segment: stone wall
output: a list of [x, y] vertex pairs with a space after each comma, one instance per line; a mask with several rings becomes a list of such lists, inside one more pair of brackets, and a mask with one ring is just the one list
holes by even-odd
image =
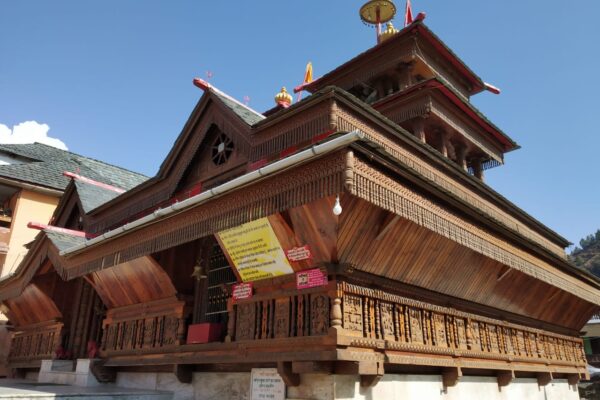
[[[578, 389], [568, 385], [567, 380], [556, 380], [543, 387], [539, 387], [536, 379], [516, 379], [506, 387], [499, 390], [496, 377], [478, 377], [464, 376], [455, 387], [448, 388], [444, 393], [441, 376], [431, 375], [399, 375], [393, 374], [385, 375], [377, 385], [371, 388], [361, 388], [359, 376], [343, 375], [309, 374], [301, 376], [301, 386], [287, 388], [287, 399], [293, 400], [465, 400], [579, 400]], [[174, 391], [174, 400], [250, 400], [250, 373], [195, 373], [191, 384], [180, 384], [172, 373], [118, 373], [117, 385], [122, 387]]]

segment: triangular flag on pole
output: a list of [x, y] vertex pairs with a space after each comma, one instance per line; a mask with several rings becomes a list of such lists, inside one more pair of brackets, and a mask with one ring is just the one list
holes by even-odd
[[306, 68], [304, 80], [303, 82], [304, 84], [312, 82], [313, 78], [313, 71], [312, 62], [308, 62]]
[[404, 26], [405, 27], [409, 25], [413, 22], [413, 17], [412, 12], [411, 1], [409, 0], [407, 0], [406, 3], [405, 17]]
[[[312, 62], [308, 62], [306, 66], [305, 75], [303, 82], [301, 86], [303, 86], [313, 81], [313, 73]], [[297, 97], [297, 101], [300, 101], [302, 97], [302, 93], [300, 90]]]

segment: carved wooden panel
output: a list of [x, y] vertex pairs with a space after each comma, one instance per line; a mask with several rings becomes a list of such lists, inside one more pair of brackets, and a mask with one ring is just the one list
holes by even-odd
[[310, 331], [311, 335], [322, 335], [327, 334], [329, 326], [329, 298], [324, 294], [313, 294], [311, 297], [311, 327]]
[[349, 331], [360, 332], [362, 335], [363, 329], [363, 318], [362, 301], [360, 297], [351, 295], [346, 295], [343, 299], [343, 327]]
[[290, 297], [256, 301], [250, 300], [239, 301], [235, 306], [236, 324], [234, 340], [257, 340], [262, 339], [324, 335], [328, 333], [330, 322], [330, 306], [329, 297], [323, 293], [311, 293], [309, 294], [298, 294]]
[[553, 361], [585, 367], [582, 339], [552, 333], [472, 314], [465, 313], [449, 308], [433, 305], [377, 290], [342, 282], [337, 287], [342, 292], [343, 312], [343, 330], [351, 336], [361, 333], [363, 338], [373, 338], [372, 329], [376, 330], [378, 339], [384, 339], [392, 343], [406, 344], [406, 347], [390, 347], [394, 349], [416, 351], [421, 345], [429, 353], [448, 354], [448, 351], [459, 352], [464, 356], [471, 354], [476, 358], [480, 358], [484, 352], [486, 358], [508, 360], [517, 357], [523, 361], [532, 361], [546, 363]]
[[61, 333], [63, 326], [61, 322], [51, 322], [36, 324], [23, 327], [13, 335], [8, 359], [9, 363], [29, 361], [44, 359], [52, 359], [61, 341]]
[[290, 324], [290, 298], [285, 298], [283, 299], [276, 299], [275, 304], [275, 317], [274, 338], [284, 338], [289, 336]]
[[184, 303], [175, 299], [167, 299], [155, 302], [145, 303], [108, 310], [107, 317], [102, 325], [104, 330], [101, 347], [101, 351], [106, 353], [125, 352], [140, 349], [150, 349], [181, 344], [181, 330], [183, 322]]
[[255, 335], [256, 311], [256, 307], [254, 303], [250, 303], [246, 304], [242, 304], [238, 305], [236, 327], [236, 334], [235, 336], [236, 340], [253, 340]]

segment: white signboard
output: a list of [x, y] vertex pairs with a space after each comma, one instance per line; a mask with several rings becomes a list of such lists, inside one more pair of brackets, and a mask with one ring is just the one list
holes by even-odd
[[282, 378], [278, 373], [276, 368], [254, 368], [251, 372], [251, 400], [285, 400], [285, 385]]

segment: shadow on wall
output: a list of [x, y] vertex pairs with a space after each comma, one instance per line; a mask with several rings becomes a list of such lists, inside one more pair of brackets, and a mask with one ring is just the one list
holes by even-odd
[[595, 380], [593, 381], [587, 381], [579, 383], [579, 393], [581, 400], [600, 400], [600, 380]]

